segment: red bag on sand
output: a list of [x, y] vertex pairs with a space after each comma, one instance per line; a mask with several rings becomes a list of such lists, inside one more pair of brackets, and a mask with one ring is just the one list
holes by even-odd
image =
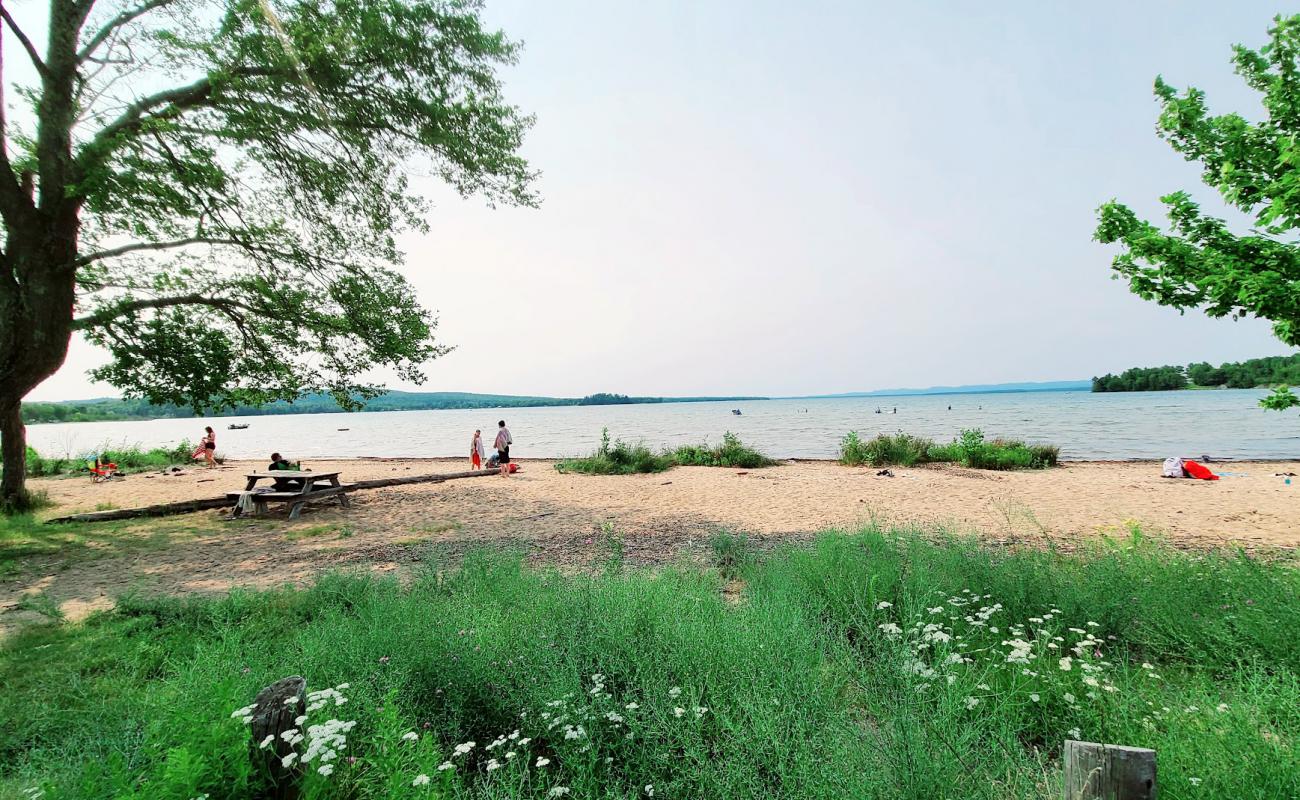
[[508, 464], [508, 473], [513, 474], [518, 472], [519, 466], [515, 463], [512, 462]]
[[1206, 467], [1194, 461], [1188, 460], [1183, 460], [1183, 467], [1188, 476], [1192, 478], [1204, 480], [1219, 480], [1219, 476], [1214, 474]]

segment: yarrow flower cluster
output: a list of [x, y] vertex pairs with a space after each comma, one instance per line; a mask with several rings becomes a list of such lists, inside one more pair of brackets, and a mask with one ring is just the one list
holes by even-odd
[[[348, 699], [341, 692], [350, 687], [344, 683], [332, 688], [307, 693], [307, 713], [296, 716], [294, 726], [281, 732], [279, 738], [290, 752], [280, 757], [281, 766], [286, 769], [298, 764], [317, 763], [316, 772], [323, 777], [329, 777], [336, 770], [333, 762], [347, 747], [347, 735], [356, 725], [356, 721], [331, 719], [319, 724], [304, 727], [309, 715], [331, 703], [336, 707], [346, 704]], [[231, 718], [240, 720], [245, 724], [252, 724], [256, 708], [256, 704], [233, 711]], [[275, 746], [275, 736], [267, 735], [256, 746], [264, 750]], [[285, 707], [296, 707], [301, 702], [296, 695], [282, 701]], [[305, 741], [307, 745], [306, 751], [299, 753], [298, 746]]]

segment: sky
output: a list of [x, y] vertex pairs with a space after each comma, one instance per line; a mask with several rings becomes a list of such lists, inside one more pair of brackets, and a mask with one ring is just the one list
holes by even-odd
[[[1260, 320], [1215, 320], [1142, 301], [1109, 276], [1113, 249], [1092, 242], [1098, 204], [1117, 197], [1151, 220], [1163, 219], [1159, 195], [1190, 189], [1209, 212], [1222, 213], [1216, 195], [1200, 186], [1197, 165], [1186, 163], [1155, 135], [1154, 76], [1206, 90], [1211, 111], [1260, 116], [1258, 98], [1231, 73], [1231, 44], [1261, 45], [1278, 6], [1250, 1], [1112, 2], [652, 2], [487, 0], [486, 19], [525, 44], [520, 63], [503, 71], [507, 98], [538, 118], [523, 153], [539, 171], [540, 209], [492, 208], [425, 182], [434, 203], [428, 234], [404, 236], [405, 274], [440, 317], [439, 339], [456, 350], [429, 365], [423, 388], [388, 380], [390, 388], [574, 396], [603, 391], [642, 395], [790, 395], [972, 383], [1081, 379], [1134, 366], [1227, 361], [1289, 352]], [[62, 370], [35, 390], [29, 399], [88, 398], [118, 393], [84, 375], [104, 355], [76, 341]]]

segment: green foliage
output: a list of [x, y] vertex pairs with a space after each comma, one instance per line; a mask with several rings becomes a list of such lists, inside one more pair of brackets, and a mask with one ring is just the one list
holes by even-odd
[[92, 462], [98, 457], [102, 463], [115, 463], [121, 472], [133, 472], [154, 470], [176, 465], [187, 465], [193, 463], [191, 456], [194, 446], [187, 441], [183, 440], [171, 448], [153, 448], [145, 451], [138, 445], [113, 445], [106, 443], [94, 450], [84, 452], [75, 457], [45, 457], [29, 446], [27, 450], [27, 477], [48, 477], [66, 475], [88, 474]]
[[868, 441], [862, 441], [856, 432], [850, 432], [841, 440], [840, 463], [853, 466], [865, 465], [876, 466], [912, 466], [933, 460], [929, 454], [934, 445], [933, 441], [927, 438], [900, 433], [894, 435], [880, 434]]
[[614, 475], [663, 472], [674, 465], [670, 456], [655, 453], [642, 443], [630, 444], [618, 440], [611, 443], [607, 427], [602, 432], [601, 444], [591, 456], [561, 460], [555, 464], [555, 468], [562, 473], [569, 472], [598, 475]]
[[[310, 712], [311, 725], [329, 717], [356, 722], [332, 776], [306, 771], [306, 797], [546, 798], [556, 786], [586, 797], [654, 797], [927, 798], [1022, 800], [1061, 796], [1059, 746], [1068, 737], [1157, 749], [1162, 795], [1287, 798], [1300, 792], [1294, 754], [1300, 745], [1300, 654], [1292, 641], [1300, 620], [1300, 577], [1292, 566], [1259, 562], [1235, 553], [1180, 554], [1139, 539], [1084, 548], [1079, 554], [985, 548], [970, 540], [920, 538], [868, 530], [748, 561], [742, 602], [727, 603], [714, 570], [670, 569], [655, 574], [615, 571], [573, 576], [523, 569], [515, 558], [473, 553], [458, 571], [436, 564], [410, 584], [361, 576], [327, 576], [310, 589], [234, 593], [220, 600], [133, 596], [84, 624], [30, 627], [0, 643], [0, 796], [20, 796], [34, 786], [48, 797], [172, 798], [258, 796], [266, 780], [250, 767], [248, 729], [232, 712], [249, 704], [259, 688], [291, 673], [305, 676], [311, 691], [337, 687], [349, 702]], [[429, 775], [428, 794], [411, 791], [419, 774]], [[458, 757], [455, 746], [477, 743]]]
[[1168, 390], [1188, 388], [1189, 384], [1196, 387], [1251, 388], [1284, 384], [1300, 384], [1300, 353], [1288, 356], [1278, 356], [1250, 359], [1240, 362], [1226, 362], [1215, 368], [1207, 362], [1193, 363], [1184, 368], [1176, 366], [1128, 369], [1118, 376], [1109, 374], [1092, 378], [1092, 392]]
[[1017, 440], [994, 439], [986, 441], [981, 430], [962, 430], [960, 436], [950, 444], [939, 445], [927, 438], [901, 433], [893, 435], [880, 434], [865, 443], [856, 432], [850, 432], [841, 440], [840, 463], [851, 466], [913, 466], [926, 463], [957, 463], [971, 468], [997, 470], [1036, 469], [1054, 466], [1058, 463], [1059, 448], [1052, 445], [1030, 445]]
[[1283, 385], [1278, 387], [1269, 395], [1258, 401], [1261, 407], [1271, 410], [1282, 411], [1300, 405], [1300, 399], [1291, 390], [1289, 386]]
[[1272, 321], [1274, 334], [1288, 345], [1300, 345], [1300, 305], [1294, 285], [1300, 278], [1300, 248], [1293, 236], [1300, 223], [1300, 151], [1296, 140], [1300, 87], [1295, 77], [1300, 61], [1300, 15], [1275, 18], [1268, 44], [1256, 51], [1239, 45], [1233, 48], [1233, 65], [1246, 84], [1261, 94], [1265, 118], [1254, 122], [1236, 113], [1209, 115], [1205, 92], [1191, 87], [1181, 94], [1158, 76], [1154, 90], [1162, 108], [1156, 130], [1185, 160], [1201, 162], [1203, 183], [1217, 190], [1226, 204], [1253, 218], [1252, 231], [1237, 236], [1222, 219], [1204, 215], [1185, 190], [1161, 197], [1168, 210], [1171, 229], [1167, 232], [1140, 218], [1126, 206], [1114, 200], [1101, 206], [1095, 238], [1102, 243], [1119, 243], [1123, 249], [1112, 261], [1117, 277], [1127, 278], [1131, 291], [1146, 299], [1182, 310], [1198, 308], [1211, 317], [1258, 317]]
[[1092, 378], [1092, 392], [1113, 392], [1175, 390], [1188, 388], [1188, 378], [1181, 366], [1167, 366], [1155, 368], [1133, 368], [1126, 370], [1118, 376], [1110, 374]]
[[756, 562], [756, 555], [753, 544], [745, 534], [736, 534], [726, 531], [719, 531], [712, 536], [709, 543], [714, 555], [714, 565], [725, 580], [734, 580], [742, 576], [745, 570]]
[[778, 462], [743, 444], [737, 435], [725, 431], [721, 446], [710, 447], [706, 444], [679, 447], [675, 450], [656, 453], [641, 443], [633, 445], [618, 440], [611, 443], [609, 432], [607, 427], [602, 430], [601, 444], [591, 456], [567, 459], [556, 462], [555, 467], [559, 472], [574, 472], [588, 474], [625, 474], [662, 472], [674, 466], [697, 466], [759, 468], [774, 465]]
[[672, 457], [675, 464], [683, 466], [697, 466], [751, 468], [759, 468], [776, 465], [780, 463], [743, 444], [737, 434], [728, 431], [723, 433], [723, 443], [719, 446], [710, 447], [706, 444], [681, 446], [673, 452]]

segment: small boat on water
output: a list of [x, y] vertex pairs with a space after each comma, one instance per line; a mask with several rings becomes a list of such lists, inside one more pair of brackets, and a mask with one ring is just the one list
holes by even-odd
[[345, 432], [350, 430], [350, 428], [338, 428], [337, 431], [341, 432]]
[[734, 415], [742, 415], [742, 411], [739, 409], [732, 409], [731, 413]]
[[241, 430], [249, 428], [249, 424], [235, 424], [231, 423], [233, 424], [228, 425], [228, 430]]

